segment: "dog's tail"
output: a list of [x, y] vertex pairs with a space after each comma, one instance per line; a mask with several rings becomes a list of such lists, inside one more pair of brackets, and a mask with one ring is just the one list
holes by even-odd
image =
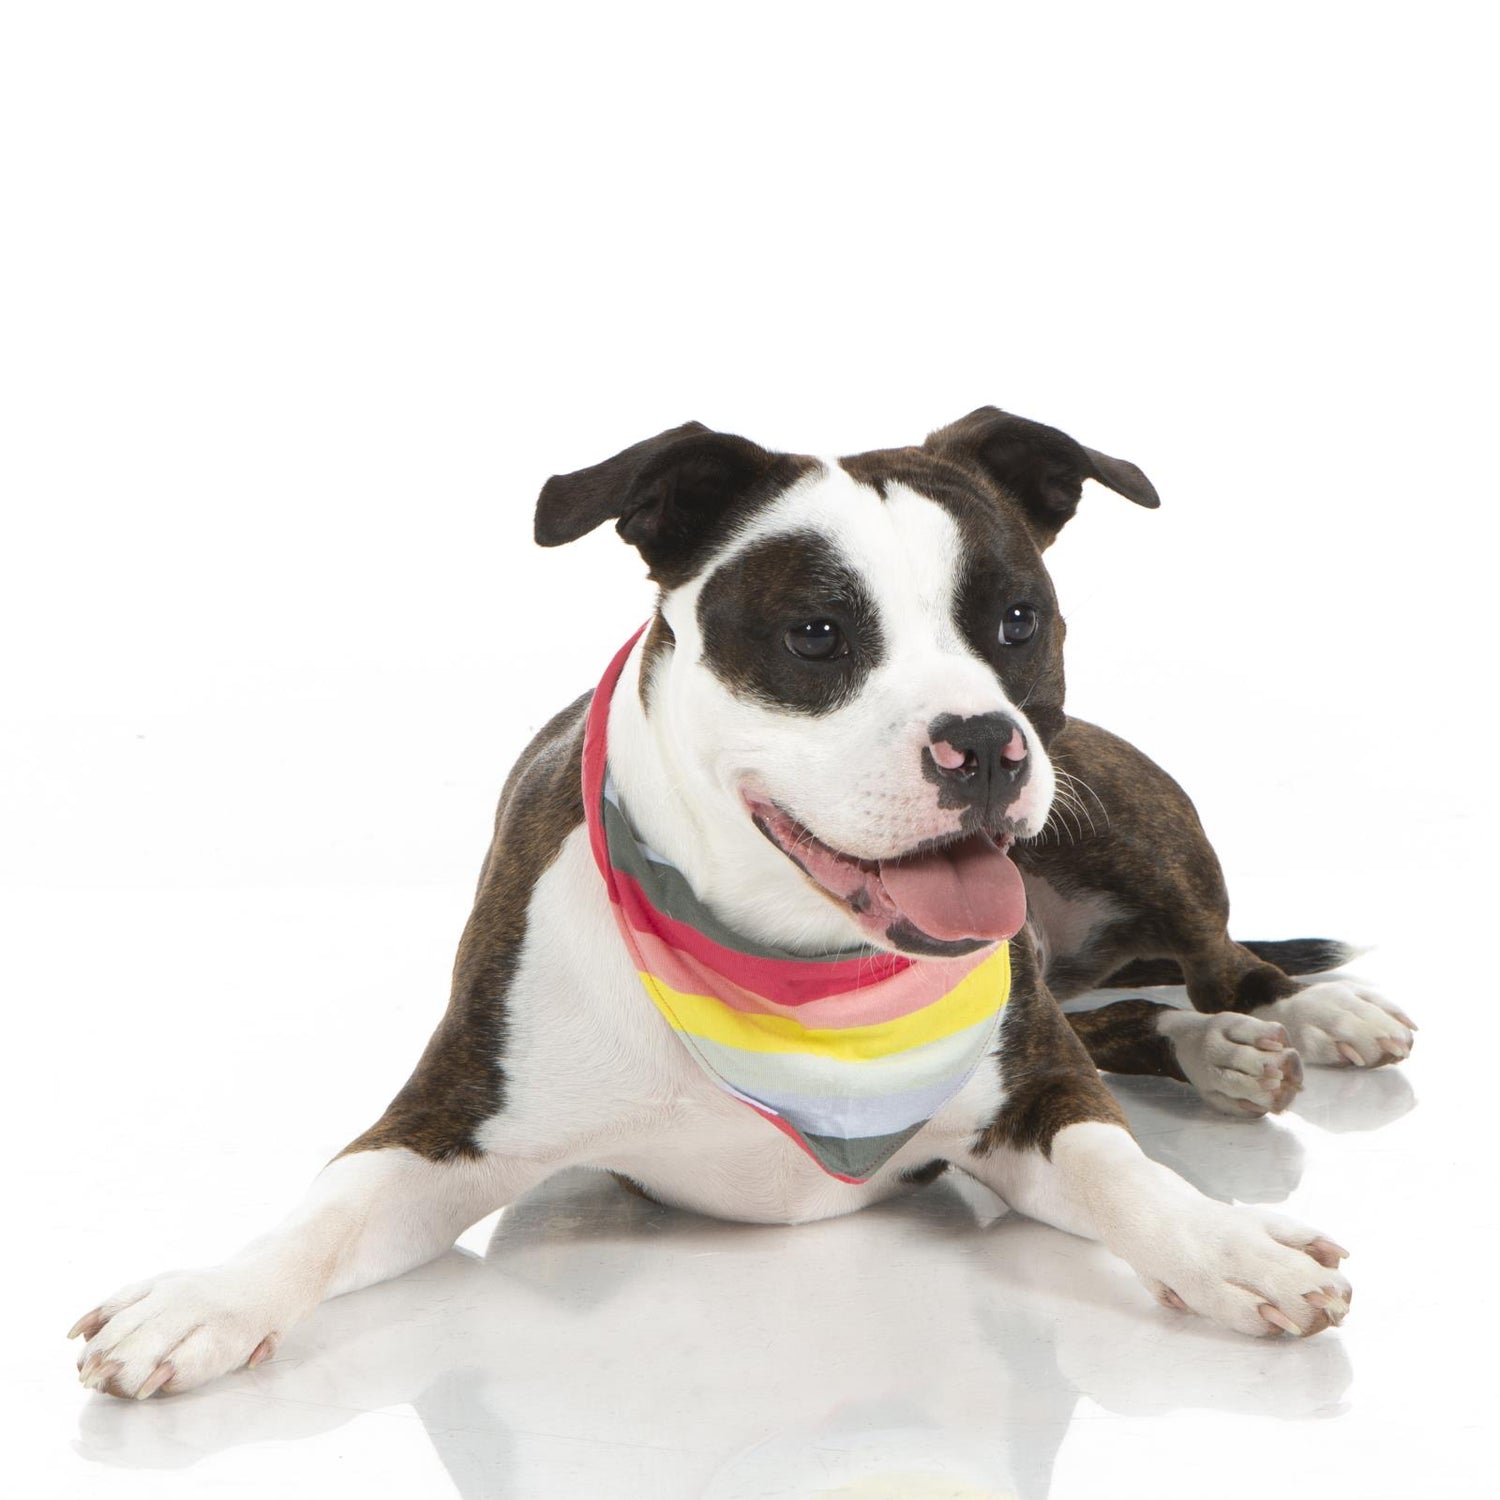
[[[1322, 937], [1275, 941], [1249, 941], [1241, 944], [1258, 958], [1275, 965], [1288, 974], [1295, 975], [1318, 973], [1339, 968], [1366, 950]], [[1132, 961], [1103, 981], [1101, 988], [1139, 988], [1183, 984], [1184, 977], [1180, 966], [1172, 959], [1147, 959]]]

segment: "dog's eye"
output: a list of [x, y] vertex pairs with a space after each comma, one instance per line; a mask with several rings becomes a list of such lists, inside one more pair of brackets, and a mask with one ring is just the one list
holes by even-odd
[[848, 645], [841, 629], [833, 620], [817, 619], [794, 626], [787, 631], [785, 638], [788, 649], [798, 656], [808, 660], [825, 661], [847, 654]]
[[1003, 611], [1001, 637], [1004, 645], [1018, 645], [1026, 643], [1034, 636], [1038, 627], [1039, 619], [1036, 609], [1028, 604], [1015, 604]]

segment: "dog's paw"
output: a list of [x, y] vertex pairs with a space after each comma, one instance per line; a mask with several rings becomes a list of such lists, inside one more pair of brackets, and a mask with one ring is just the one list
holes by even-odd
[[1296, 1050], [1309, 1065], [1370, 1068], [1404, 1060], [1411, 1053], [1415, 1024], [1399, 1008], [1370, 989], [1340, 980], [1327, 980], [1310, 985], [1293, 995], [1257, 1009], [1254, 1016], [1284, 1026]]
[[1341, 1323], [1353, 1298], [1349, 1283], [1337, 1267], [1347, 1252], [1322, 1235], [1280, 1215], [1257, 1209], [1226, 1205], [1204, 1199], [1189, 1211], [1165, 1216], [1152, 1243], [1130, 1259], [1142, 1281], [1164, 1306], [1199, 1314], [1219, 1324], [1253, 1336], [1308, 1336]]
[[238, 1367], [260, 1364], [274, 1352], [284, 1315], [275, 1305], [265, 1278], [226, 1266], [201, 1270], [173, 1272], [124, 1288], [78, 1320], [67, 1337], [83, 1336], [85, 1343], [78, 1357], [79, 1378], [85, 1386], [115, 1396], [145, 1399], [158, 1392], [179, 1393]]
[[1211, 1014], [1175, 1010], [1162, 1014], [1157, 1022], [1158, 1032], [1169, 1039], [1183, 1073], [1207, 1103], [1226, 1113], [1256, 1118], [1285, 1109], [1303, 1085], [1302, 1063], [1283, 1025], [1234, 1012]]

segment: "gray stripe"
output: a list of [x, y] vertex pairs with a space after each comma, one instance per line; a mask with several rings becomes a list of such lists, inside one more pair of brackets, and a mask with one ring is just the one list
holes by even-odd
[[721, 946], [746, 956], [806, 963], [849, 961], [881, 955], [882, 951], [866, 944], [823, 954], [803, 954], [757, 942], [731, 930], [701, 903], [677, 867], [648, 857], [631, 828], [623, 805], [606, 796], [602, 801], [603, 821], [612, 866], [637, 880], [654, 906], [666, 915], [694, 929]]
[[834, 1172], [861, 1179], [867, 1179], [921, 1129], [926, 1122], [922, 1122], [896, 1134], [847, 1140], [805, 1134], [803, 1138], [821, 1165]]

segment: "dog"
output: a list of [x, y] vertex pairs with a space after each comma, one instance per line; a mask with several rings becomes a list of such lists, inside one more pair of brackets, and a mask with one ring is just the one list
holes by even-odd
[[[1284, 1216], [1210, 1200], [1139, 1150], [1098, 1070], [1174, 1076], [1218, 1108], [1251, 1117], [1283, 1109], [1300, 1087], [1303, 1063], [1372, 1068], [1408, 1055], [1412, 1023], [1388, 1001], [1340, 980], [1293, 978], [1334, 968], [1345, 951], [1321, 939], [1246, 947], [1229, 939], [1224, 879], [1188, 798], [1166, 774], [1118, 737], [1064, 714], [1063, 623], [1042, 557], [1092, 481], [1145, 508], [1160, 502], [1142, 471], [1042, 425], [986, 406], [911, 446], [831, 460], [779, 453], [691, 422], [543, 486], [535, 540], [556, 547], [612, 521], [660, 590], [653, 618], [613, 658], [599, 685], [545, 725], [510, 772], [455, 967], [450, 1003], [413, 1073], [382, 1116], [326, 1167], [291, 1217], [220, 1266], [166, 1274], [122, 1289], [77, 1321], [84, 1385], [141, 1400], [262, 1362], [319, 1302], [423, 1265], [472, 1224], [568, 1165], [598, 1167], [658, 1201], [734, 1220], [785, 1224], [847, 1213], [958, 1168], [1025, 1214], [1103, 1244], [1126, 1261], [1161, 1303], [1251, 1335], [1309, 1335], [1342, 1321], [1351, 1298], [1337, 1242]], [[1132, 998], [1066, 1017], [1057, 1002], [1090, 987], [1185, 983], [1193, 1010]]]

